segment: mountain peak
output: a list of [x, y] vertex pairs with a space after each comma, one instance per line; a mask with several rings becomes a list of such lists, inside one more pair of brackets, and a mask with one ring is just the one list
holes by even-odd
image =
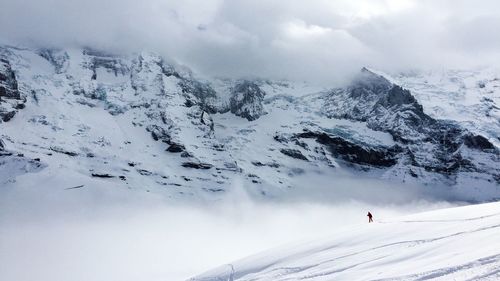
[[[364, 67], [349, 87], [317, 92], [292, 81], [281, 83], [209, 78], [201, 80], [194, 74], [185, 74], [152, 53], [115, 56], [92, 50], [72, 50], [46, 51], [9, 49], [0, 64], [0, 117], [3, 122], [12, 120], [16, 125], [0, 124], [6, 152], [18, 155], [29, 163], [40, 163], [40, 176], [52, 172], [63, 162], [78, 163], [78, 174], [85, 170], [90, 180], [102, 180], [106, 174], [106, 183], [124, 187], [148, 188], [177, 197], [186, 198], [187, 192], [197, 198], [208, 196], [215, 198], [232, 189], [234, 180], [242, 178], [244, 188], [258, 197], [286, 196], [283, 190], [298, 187], [296, 176], [308, 175], [319, 168], [324, 174], [335, 175], [337, 167], [343, 167], [357, 177], [376, 177], [369, 170], [380, 169], [380, 177], [387, 181], [434, 184], [462, 185], [473, 181], [477, 190], [463, 200], [498, 198], [498, 159], [487, 140], [476, 137], [464, 141], [465, 130], [459, 125], [432, 118], [424, 114], [423, 108], [411, 92], [398, 86], [386, 76]], [[16, 165], [17, 174], [32, 172]], [[65, 172], [75, 172], [70, 164]]]
[[354, 78], [350, 86], [355, 88], [362, 87], [367, 88], [373, 91], [378, 91], [390, 89], [392, 87], [392, 83], [388, 79], [381, 75], [376, 73], [373, 71], [365, 67], [363, 67], [360, 71]]

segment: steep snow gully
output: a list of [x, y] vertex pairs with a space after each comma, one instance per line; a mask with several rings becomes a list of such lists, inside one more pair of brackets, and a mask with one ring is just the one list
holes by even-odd
[[189, 281], [217, 281], [238, 280], [242, 281], [321, 280], [500, 280], [500, 202], [445, 209], [390, 219], [384, 219], [371, 224], [357, 225], [340, 229], [330, 237], [306, 243], [299, 243], [264, 252], [223, 266], [193, 278]]

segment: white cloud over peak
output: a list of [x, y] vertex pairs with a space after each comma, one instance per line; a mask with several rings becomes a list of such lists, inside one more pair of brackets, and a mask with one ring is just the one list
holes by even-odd
[[130, 0], [87, 1], [73, 0], [0, 0], [0, 40], [12, 44], [60, 47], [82, 45], [115, 51], [139, 51], [145, 49], [155, 51], [174, 59], [208, 75], [231, 76], [261, 76], [274, 78], [311, 79], [334, 81], [364, 66], [390, 71], [404, 70], [410, 68], [447, 67], [458, 67], [465, 68], [480, 65], [496, 65], [500, 60], [500, 38], [494, 34], [500, 26], [500, 5], [497, 1], [487, 0], [476, 2], [461, 0], [444, 0], [440, 1], [422, 0], [340, 0], [336, 1], [318, 0], [305, 1], [293, 0], [266, 1], [262, 0], [242, 0], [238, 1], [210, 0], [201, 1], [159, 0], [134, 1]]

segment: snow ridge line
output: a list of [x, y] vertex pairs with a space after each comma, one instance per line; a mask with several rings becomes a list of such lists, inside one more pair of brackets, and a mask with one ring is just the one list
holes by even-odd
[[[394, 281], [409, 280], [418, 281], [429, 280], [435, 278], [442, 277], [464, 270], [475, 268], [479, 266], [483, 266], [493, 264], [497, 267], [500, 267], [500, 254], [477, 259], [471, 262], [460, 265], [449, 267], [444, 267], [439, 269], [416, 274], [401, 276], [393, 278], [377, 279], [371, 281]], [[500, 272], [500, 269], [495, 271], [468, 279], [469, 280], [479, 280], [479, 278], [483, 278], [491, 276]]]
[[496, 213], [494, 214], [471, 218], [464, 219], [444, 220], [412, 220], [402, 221], [392, 222], [380, 221], [379, 223], [387, 224], [394, 223], [412, 223], [431, 222], [460, 222], [471, 221], [480, 220], [486, 218], [488, 218], [500, 215], [500, 213]]

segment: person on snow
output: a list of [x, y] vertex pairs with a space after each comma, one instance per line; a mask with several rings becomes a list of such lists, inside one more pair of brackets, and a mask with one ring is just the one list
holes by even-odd
[[373, 217], [371, 213], [369, 211], [367, 215], [369, 220], [368, 222], [370, 223], [373, 222], [372, 216]]

